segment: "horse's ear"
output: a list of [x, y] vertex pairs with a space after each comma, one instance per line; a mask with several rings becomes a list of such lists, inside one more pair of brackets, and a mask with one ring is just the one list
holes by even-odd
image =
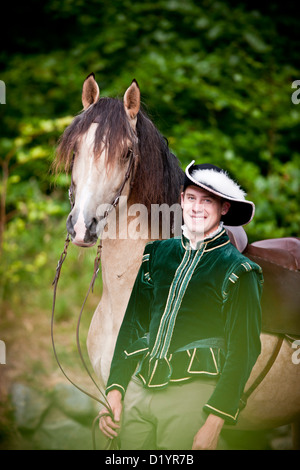
[[140, 90], [137, 82], [134, 78], [130, 86], [126, 91], [124, 95], [124, 105], [126, 113], [130, 120], [135, 120], [140, 108]]
[[84, 109], [86, 109], [91, 105], [98, 101], [100, 94], [99, 88], [97, 82], [96, 82], [94, 73], [92, 73], [88, 75], [83, 84], [82, 97], [82, 102]]

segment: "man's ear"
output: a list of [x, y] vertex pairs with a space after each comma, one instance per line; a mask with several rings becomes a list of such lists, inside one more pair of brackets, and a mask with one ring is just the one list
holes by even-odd
[[222, 205], [221, 213], [222, 215], [226, 215], [227, 214], [229, 210], [231, 205], [228, 201], [224, 201]]

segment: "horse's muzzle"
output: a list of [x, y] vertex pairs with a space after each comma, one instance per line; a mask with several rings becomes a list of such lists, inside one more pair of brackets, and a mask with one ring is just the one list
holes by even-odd
[[87, 223], [82, 220], [79, 220], [79, 216], [74, 222], [74, 217], [71, 211], [68, 217], [66, 224], [67, 230], [71, 238], [72, 243], [78, 246], [85, 247], [89, 247], [94, 246], [97, 242], [98, 238], [97, 231], [97, 226], [98, 222], [96, 218], [91, 218]]

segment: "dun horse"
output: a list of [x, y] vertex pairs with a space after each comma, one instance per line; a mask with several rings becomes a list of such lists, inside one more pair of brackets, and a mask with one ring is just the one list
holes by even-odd
[[[149, 224], [153, 207], [163, 204], [171, 205], [178, 203], [183, 173], [175, 156], [171, 153], [165, 140], [145, 113], [140, 110], [140, 91], [135, 79], [125, 93], [123, 101], [111, 98], [99, 98], [99, 88], [92, 73], [84, 82], [82, 94], [83, 112], [76, 117], [61, 137], [57, 152], [57, 165], [73, 170], [71, 188], [74, 199], [72, 209], [67, 220], [67, 228], [74, 244], [84, 247], [93, 246], [102, 232], [102, 270], [103, 294], [90, 325], [87, 343], [90, 360], [94, 370], [103, 386], [107, 379], [117, 335], [141, 260], [145, 244], [151, 239]], [[272, 318], [272, 301], [269, 297], [263, 304], [263, 317], [271, 327], [266, 327], [261, 336], [262, 350], [246, 386], [247, 403], [239, 417], [238, 429], [266, 429], [298, 421], [300, 414], [300, 365], [295, 354], [296, 335], [300, 335], [299, 316], [294, 330], [291, 326], [275, 329]], [[299, 239], [289, 239], [290, 243], [278, 240], [279, 248], [275, 245], [268, 251], [270, 242], [262, 242], [262, 246], [248, 245], [246, 235], [243, 229], [234, 232], [228, 227], [228, 232], [233, 243], [248, 256], [258, 261], [264, 261], [266, 284], [271, 293], [281, 296], [278, 304], [281, 308], [280, 321], [284, 323], [285, 307], [285, 288], [287, 283], [294, 292], [299, 281]], [[115, 229], [113, 237], [105, 236], [104, 226], [120, 227], [126, 217], [125, 234]], [[277, 256], [278, 252], [293, 259], [295, 266], [286, 266]], [[292, 310], [299, 305], [299, 297], [286, 308]], [[273, 264], [281, 270], [275, 280], [272, 269]], [[137, 204], [148, 209], [137, 212]], [[130, 236], [130, 226], [134, 227], [133, 232], [139, 236]], [[272, 282], [277, 282], [280, 277], [280, 290]], [[269, 259], [268, 253], [273, 254], [276, 259]]]

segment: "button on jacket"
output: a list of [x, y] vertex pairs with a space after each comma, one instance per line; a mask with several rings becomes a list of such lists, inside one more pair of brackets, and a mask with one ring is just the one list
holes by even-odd
[[230, 242], [224, 228], [218, 234], [199, 243], [196, 250], [191, 248], [189, 240], [185, 237], [150, 242], [145, 247], [142, 264], [138, 273], [119, 333], [113, 358], [106, 393], [113, 389], [119, 389], [123, 395], [133, 374], [140, 378], [146, 388], [157, 389], [199, 377], [216, 377], [216, 387], [203, 409], [208, 413], [212, 413], [222, 417], [228, 425], [236, 423], [239, 412], [239, 401], [254, 364], [260, 352], [261, 310], [260, 303], [263, 280], [261, 268], [240, 253]]

